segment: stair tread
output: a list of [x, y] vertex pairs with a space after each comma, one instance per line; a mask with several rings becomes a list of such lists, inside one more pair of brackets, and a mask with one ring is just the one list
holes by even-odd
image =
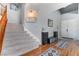
[[[5, 38], [4, 43], [5, 43], [4, 46], [4, 51], [3, 49], [4, 53], [2, 54], [6, 55], [10, 55], [15, 53], [16, 50], [16, 53], [23, 51], [28, 51], [30, 49], [35, 48], [33, 47], [38, 46], [37, 42], [38, 44], [37, 40], [34, 39], [33, 36], [31, 36], [28, 32], [23, 30], [23, 29], [20, 28], [22, 28], [23, 27], [19, 28], [14, 27], [14, 31], [11, 27], [8, 27], [11, 25], [8, 25], [7, 29], [8, 28], [5, 33], [4, 40]], [[21, 29], [22, 30], [20, 30], [18, 31], [18, 29]], [[10, 30], [10, 31], [8, 30], [9, 28]], [[14, 26], [13, 23], [12, 25]], [[5, 52], [6, 50], [6, 54]], [[18, 25], [17, 24], [17, 26], [18, 26]], [[13, 30], [11, 30], [11, 29], [12, 29]], [[16, 29], [17, 29], [17, 30], [16, 30]]]

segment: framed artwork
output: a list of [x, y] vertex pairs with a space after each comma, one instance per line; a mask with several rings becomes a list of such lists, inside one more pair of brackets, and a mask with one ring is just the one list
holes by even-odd
[[48, 27], [53, 27], [53, 20], [49, 19], [48, 20]]

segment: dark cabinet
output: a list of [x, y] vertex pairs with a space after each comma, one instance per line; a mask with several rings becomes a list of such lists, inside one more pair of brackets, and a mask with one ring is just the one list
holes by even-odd
[[53, 34], [54, 35], [48, 38], [48, 43], [50, 44], [51, 43], [58, 42], [58, 32], [56, 31], [54, 31]]
[[54, 33], [54, 38], [57, 38], [58, 37], [58, 33], [59, 32], [55, 31], [54, 31], [53, 35]]
[[43, 45], [48, 43], [48, 32], [42, 32], [42, 43]]

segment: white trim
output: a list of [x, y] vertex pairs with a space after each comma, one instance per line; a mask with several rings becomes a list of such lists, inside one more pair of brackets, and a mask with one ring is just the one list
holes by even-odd
[[25, 31], [29, 34], [30, 34], [31, 37], [33, 37], [33, 39], [36, 39], [40, 46], [40, 44], [41, 44], [39, 40], [39, 38], [38, 38], [32, 33], [27, 29], [24, 27], [24, 31]]

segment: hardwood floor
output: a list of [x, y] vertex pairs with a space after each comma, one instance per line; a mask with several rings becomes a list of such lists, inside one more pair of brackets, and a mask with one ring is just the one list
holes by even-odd
[[46, 45], [43, 45], [38, 48], [31, 51], [22, 55], [23, 56], [36, 56], [40, 54], [46, 50], [50, 47], [47, 43]]
[[56, 46], [56, 44], [51, 43], [53, 44], [48, 44], [40, 46], [40, 47], [29, 52], [22, 55], [23, 56], [39, 56], [42, 52], [46, 51], [49, 47], [56, 49], [60, 55], [61, 56], [79, 56], [79, 47], [75, 41], [73, 40], [74, 41], [70, 41], [68, 46], [66, 47], [68, 48], [60, 48]]

